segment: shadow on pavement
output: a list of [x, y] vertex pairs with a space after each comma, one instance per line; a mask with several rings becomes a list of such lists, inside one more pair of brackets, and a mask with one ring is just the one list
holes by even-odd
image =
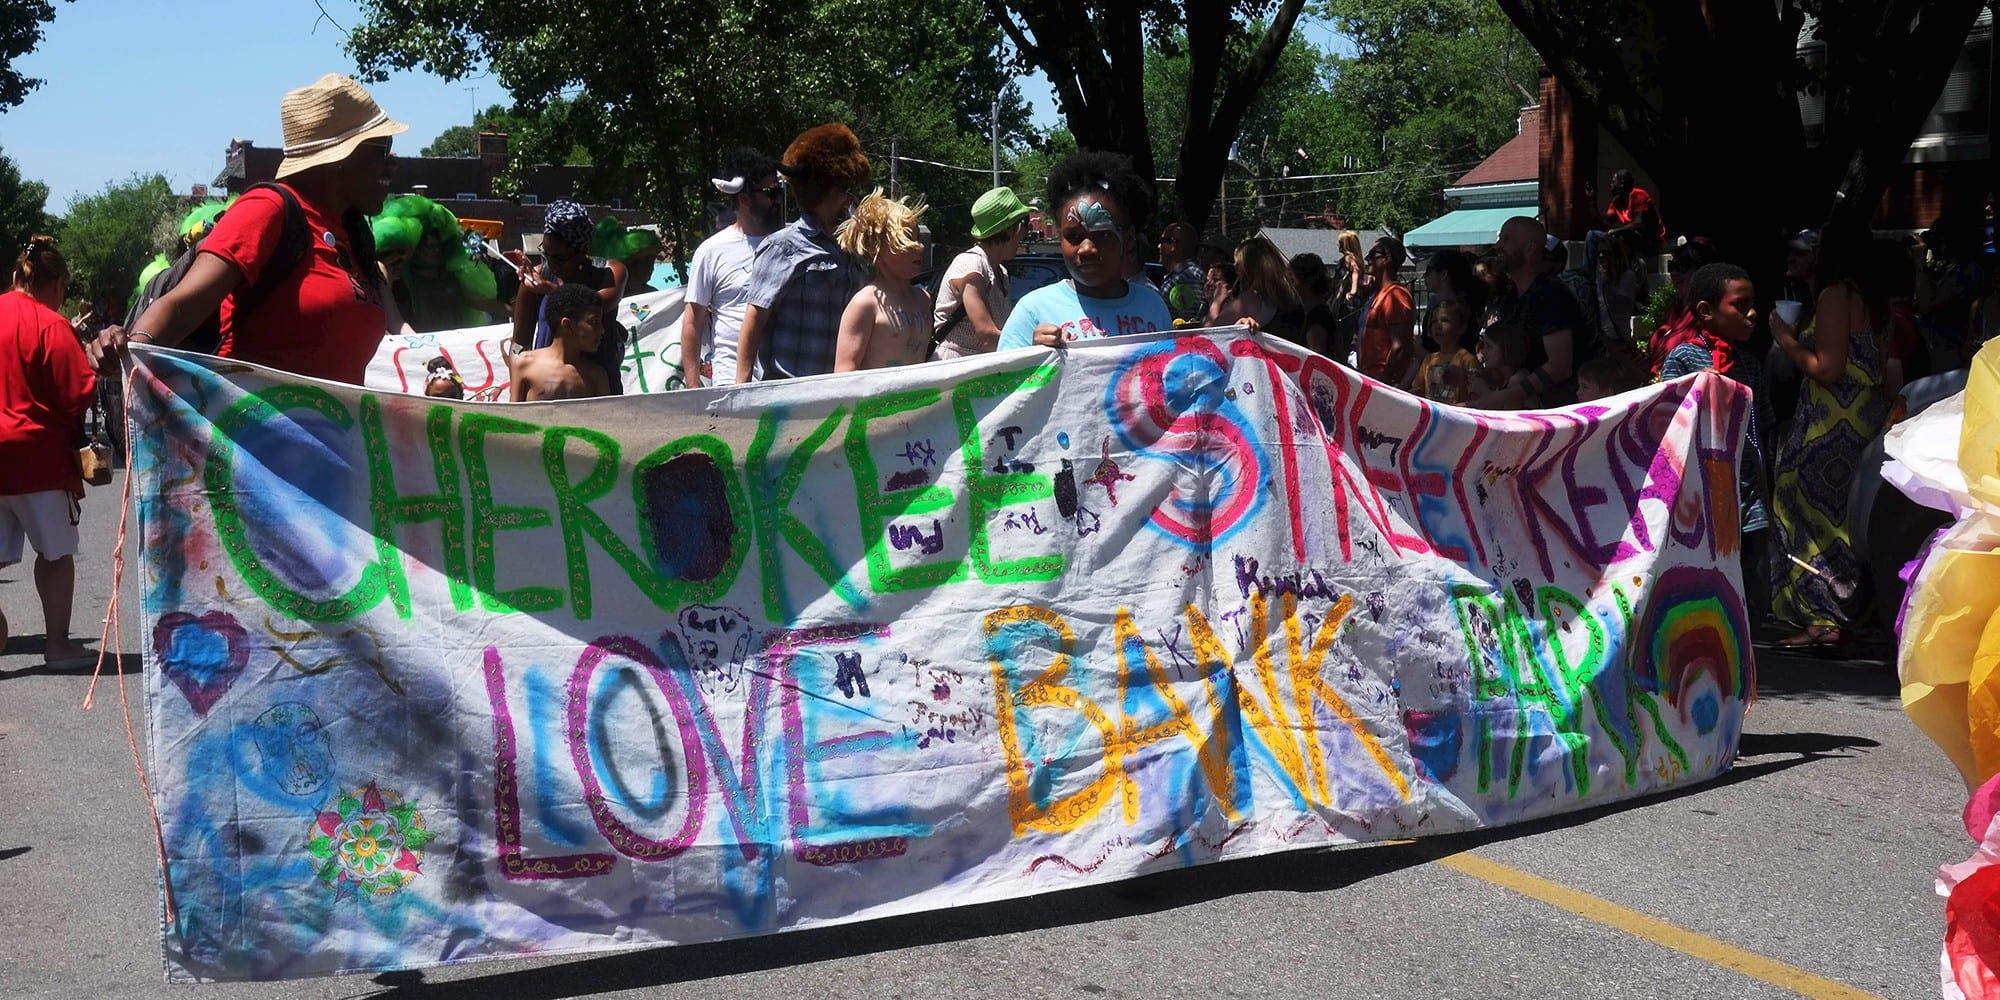
[[1739, 765], [1715, 779], [1662, 793], [1497, 829], [1343, 849], [1297, 851], [1164, 872], [1106, 886], [1090, 886], [1027, 898], [933, 911], [842, 926], [718, 942], [644, 949], [548, 967], [428, 984], [421, 970], [380, 974], [371, 981], [387, 989], [366, 996], [410, 1000], [453, 1000], [499, 996], [537, 1000], [669, 985], [925, 945], [1073, 925], [1179, 908], [1233, 895], [1263, 891], [1314, 893], [1336, 890], [1493, 843], [1590, 823], [1603, 817], [1769, 776], [1813, 761], [1850, 757], [1838, 751], [1879, 746], [1872, 739], [1822, 733], [1744, 734], [1740, 757], [1793, 756]]
[[[89, 677], [98, 671], [98, 658], [95, 653], [82, 658], [51, 664], [40, 662], [40, 643], [28, 644], [10, 642], [5, 652], [30, 657], [29, 665], [18, 669], [0, 669], [0, 681], [35, 676]], [[142, 670], [142, 656], [136, 653], [127, 653], [122, 657], [107, 655], [103, 657], [103, 672], [106, 676], [119, 675], [138, 675]]]
[[1085, 887], [1027, 898], [939, 910], [841, 926], [718, 942], [646, 949], [547, 967], [437, 983], [425, 983], [421, 971], [386, 973], [372, 979], [385, 989], [367, 997], [448, 1000], [503, 996], [520, 1000], [539, 1000], [668, 985], [921, 946], [1100, 921], [1184, 907], [1219, 898], [1257, 891], [1321, 892], [1338, 889], [1430, 861], [1453, 850], [1419, 849], [1418, 844], [1389, 844], [1362, 850], [1293, 852], [1157, 874], [1108, 886]]
[[[1417, 842], [1412, 848], [1422, 848], [1427, 845], [1428, 860], [1445, 857], [1481, 846], [1588, 824], [1629, 810], [1654, 806], [1769, 776], [1817, 760], [1843, 759], [1854, 755], [1802, 749], [1761, 749], [1758, 754], [1795, 753], [1795, 757], [1743, 764], [1740, 757], [1750, 755], [1748, 751], [1739, 754], [1739, 763], [1729, 771], [1711, 780], [1681, 787], [1660, 793], [1493, 829], [1475, 831]], [[1877, 746], [1876, 741], [1855, 737], [1833, 737], [1822, 734], [1798, 734], [1829, 745], [1860, 747]], [[1743, 738], [1747, 745], [1756, 737], [1747, 734]], [[1785, 740], [1788, 736], [1761, 738]]]
[[1744, 733], [1740, 739], [1739, 758], [1758, 757], [1776, 754], [1798, 754], [1805, 757], [1850, 756], [1836, 751], [1873, 748], [1881, 746], [1879, 741], [1863, 737], [1834, 735], [1821, 733]]
[[1756, 655], [1758, 696], [1810, 701], [1836, 697], [1857, 697], [1895, 699], [1900, 698], [1900, 684], [1893, 660], [1846, 660], [1777, 653], [1760, 645]]
[[23, 846], [16, 848], [0, 849], [0, 861], [5, 861], [25, 854], [31, 851], [33, 847], [27, 846]]

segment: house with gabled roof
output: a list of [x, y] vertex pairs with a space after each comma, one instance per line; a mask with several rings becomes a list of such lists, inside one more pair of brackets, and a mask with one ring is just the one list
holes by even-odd
[[1521, 215], [1534, 216], [1538, 213], [1541, 117], [1539, 104], [1520, 110], [1517, 134], [1442, 192], [1452, 207], [1446, 214], [1411, 230], [1404, 238], [1405, 245], [1413, 250], [1438, 250], [1465, 247], [1483, 247], [1493, 243], [1502, 224], [1510, 217]]

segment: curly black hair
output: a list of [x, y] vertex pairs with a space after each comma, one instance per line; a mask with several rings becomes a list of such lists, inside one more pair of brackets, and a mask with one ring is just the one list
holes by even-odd
[[1137, 174], [1128, 156], [1100, 151], [1081, 151], [1065, 158], [1051, 170], [1046, 183], [1047, 206], [1051, 215], [1059, 215], [1063, 206], [1079, 193], [1107, 193], [1124, 209], [1127, 224], [1135, 231], [1144, 231], [1155, 209], [1151, 186]]
[[548, 295], [543, 316], [552, 329], [558, 329], [562, 320], [579, 318], [589, 313], [602, 310], [602, 305], [597, 293], [586, 285], [579, 283], [564, 283]]
[[726, 179], [741, 176], [747, 184], [776, 175], [779, 164], [775, 157], [757, 150], [745, 147], [733, 150], [725, 156], [722, 162], [722, 177]]

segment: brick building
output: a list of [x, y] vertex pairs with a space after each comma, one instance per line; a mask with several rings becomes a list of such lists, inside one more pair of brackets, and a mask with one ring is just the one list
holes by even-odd
[[[461, 220], [473, 224], [506, 250], [521, 248], [537, 253], [546, 204], [560, 198], [575, 198], [590, 177], [593, 167], [576, 165], [535, 165], [526, 171], [517, 197], [499, 197], [494, 184], [507, 167], [508, 134], [484, 131], [478, 135], [478, 157], [398, 157], [393, 186], [396, 194], [421, 194], [445, 205]], [[252, 184], [273, 179], [283, 155], [281, 148], [261, 147], [248, 140], [236, 139], [228, 147], [225, 167], [213, 183], [233, 195]], [[593, 219], [611, 214], [628, 227], [651, 222], [631, 205], [629, 192], [605, 205], [585, 202]]]

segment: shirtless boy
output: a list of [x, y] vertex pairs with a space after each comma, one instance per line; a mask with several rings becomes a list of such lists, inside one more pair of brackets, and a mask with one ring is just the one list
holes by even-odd
[[923, 265], [923, 245], [918, 236], [917, 220], [924, 210], [921, 205], [913, 207], [898, 199], [888, 199], [879, 189], [860, 202], [852, 218], [840, 225], [835, 237], [843, 249], [873, 266], [875, 278], [850, 300], [842, 315], [836, 348], [835, 371], [843, 372], [922, 363], [928, 360], [932, 336], [931, 298], [910, 284]]
[[520, 352], [512, 361], [511, 402], [580, 398], [611, 395], [608, 373], [590, 357], [603, 336], [603, 306], [596, 292], [580, 282], [558, 286], [545, 298], [544, 315], [555, 337], [548, 347]]

